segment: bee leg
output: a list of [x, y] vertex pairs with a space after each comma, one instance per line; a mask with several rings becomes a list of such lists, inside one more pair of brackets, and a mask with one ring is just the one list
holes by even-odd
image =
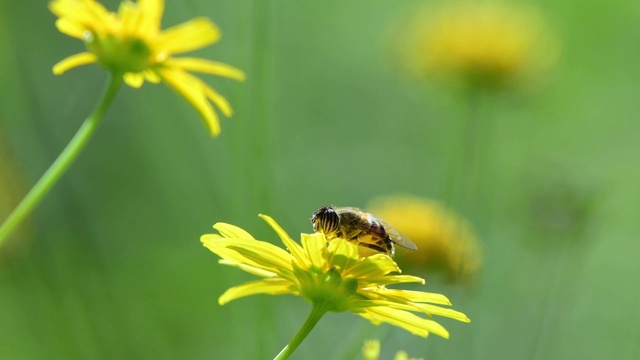
[[357, 245], [371, 249], [381, 253], [388, 254], [388, 251], [384, 248], [377, 245], [364, 242], [357, 242]]

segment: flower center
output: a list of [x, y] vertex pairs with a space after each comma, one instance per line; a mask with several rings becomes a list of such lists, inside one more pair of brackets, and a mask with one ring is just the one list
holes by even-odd
[[350, 278], [346, 279], [342, 277], [340, 271], [334, 268], [325, 272], [318, 268], [313, 268], [306, 270], [298, 268], [294, 270], [300, 282], [300, 290], [303, 297], [313, 304], [323, 303], [329, 306], [329, 311], [338, 312], [346, 311], [350, 309], [353, 296], [357, 292], [358, 284], [357, 279]]
[[145, 41], [139, 38], [127, 37], [120, 37], [110, 34], [104, 37], [97, 37], [88, 31], [84, 38], [85, 43], [88, 50], [98, 56], [98, 63], [113, 72], [125, 73], [130, 72], [140, 72], [146, 70], [152, 65], [150, 61], [151, 50]]

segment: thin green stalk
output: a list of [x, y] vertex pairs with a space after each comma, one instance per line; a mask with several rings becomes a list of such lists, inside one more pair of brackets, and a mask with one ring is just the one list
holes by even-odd
[[478, 137], [477, 131], [479, 127], [478, 120], [479, 95], [477, 89], [472, 88], [466, 90], [464, 94], [465, 107], [463, 116], [457, 120], [454, 126], [454, 139], [452, 143], [451, 158], [445, 193], [446, 199], [450, 206], [463, 214], [467, 213], [470, 209], [467, 208], [470, 203], [469, 197], [472, 196], [471, 186], [474, 174], [474, 163], [476, 156]]
[[311, 312], [309, 316], [301, 328], [291, 341], [290, 341], [274, 359], [275, 360], [283, 360], [289, 358], [292, 354], [307, 336], [317, 323], [324, 315], [328, 310], [327, 306], [323, 304], [314, 304]]
[[103, 97], [91, 115], [87, 117], [80, 128], [62, 152], [54, 162], [5, 221], [0, 228], [0, 248], [1, 248], [15, 228], [29, 215], [70, 166], [84, 148], [100, 123], [103, 117], [114, 98], [122, 82], [122, 76], [116, 74], [112, 74], [104, 92]]
[[488, 145], [482, 142], [482, 128], [486, 123], [479, 113], [481, 89], [471, 89], [466, 97], [467, 105], [467, 113], [464, 126], [462, 157], [461, 161], [462, 167], [461, 183], [462, 199], [457, 199], [462, 202], [460, 210], [472, 215], [477, 209], [476, 204], [478, 192], [478, 188], [477, 184], [481, 177], [481, 158], [482, 146]]

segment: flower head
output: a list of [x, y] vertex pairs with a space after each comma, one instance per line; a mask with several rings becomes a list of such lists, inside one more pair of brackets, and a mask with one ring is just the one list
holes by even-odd
[[411, 21], [406, 22], [404, 33], [400, 40], [402, 57], [409, 72], [420, 78], [437, 79], [452, 82], [459, 82], [468, 86], [495, 89], [518, 86], [524, 80], [532, 80], [552, 65], [557, 58], [559, 46], [540, 13], [532, 7], [518, 6], [502, 4], [496, 1], [473, 2], [469, 1], [459, 1], [437, 8], [431, 7], [415, 12]]
[[[433, 315], [443, 316], [466, 322], [470, 321], [463, 313], [436, 305], [451, 305], [448, 299], [440, 294], [386, 288], [387, 285], [406, 283], [425, 283], [422, 278], [400, 274], [400, 269], [388, 255], [378, 254], [368, 257], [359, 258], [357, 246], [339, 238], [333, 239], [328, 243], [323, 233], [302, 234], [300, 246], [269, 216], [260, 216], [273, 228], [289, 251], [266, 242], [257, 240], [244, 230], [230, 224], [218, 223], [213, 226], [220, 234], [206, 234], [201, 237], [203, 245], [221, 257], [220, 263], [236, 267], [262, 278], [229, 289], [218, 299], [221, 305], [238, 298], [262, 293], [274, 295], [289, 294], [300, 296], [315, 306], [321, 306], [328, 311], [339, 312], [349, 311], [361, 316], [375, 324], [386, 322], [404, 329], [414, 334], [426, 337], [430, 332], [448, 339], [449, 334], [444, 327], [429, 318]], [[412, 312], [424, 313], [428, 318], [418, 316]]]
[[369, 209], [393, 225], [398, 230], [414, 242], [419, 248], [415, 251], [408, 251], [401, 254], [403, 260], [411, 264], [415, 267], [424, 267], [431, 270], [444, 272], [451, 281], [464, 281], [471, 280], [480, 267], [482, 260], [478, 244], [471, 225], [464, 219], [446, 208], [439, 202], [408, 195], [395, 195], [375, 199], [369, 204]]
[[53, 0], [49, 5], [52, 12], [59, 17], [55, 25], [62, 33], [82, 40], [85, 44], [87, 51], [67, 57], [52, 67], [54, 74], [61, 74], [72, 68], [91, 63], [97, 63], [117, 76], [122, 76], [128, 85], [135, 88], [141, 87], [145, 80], [154, 83], [165, 82], [187, 100], [200, 114], [214, 137], [220, 132], [219, 122], [212, 103], [226, 116], [231, 116], [232, 108], [226, 99], [202, 80], [190, 74], [189, 71], [205, 73], [241, 80], [245, 77], [243, 72], [228, 65], [203, 59], [186, 57], [177, 58], [172, 55], [193, 51], [214, 43], [220, 38], [220, 31], [212, 22], [204, 18], [198, 18], [162, 31], [160, 27], [164, 8], [164, 0], [139, 0], [135, 2], [127, 0], [122, 2], [117, 13], [110, 12], [101, 4], [93, 0]]
[[[364, 344], [362, 349], [363, 359], [366, 360], [378, 360], [380, 356], [381, 345], [379, 340], [367, 340]], [[402, 350], [398, 351], [394, 357], [394, 360], [420, 360], [415, 358], [409, 358], [408, 353]]]

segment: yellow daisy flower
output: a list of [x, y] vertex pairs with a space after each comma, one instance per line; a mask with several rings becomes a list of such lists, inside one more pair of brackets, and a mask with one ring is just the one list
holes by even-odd
[[62, 33], [81, 40], [86, 44], [87, 51], [67, 57], [53, 67], [54, 74], [61, 74], [72, 68], [92, 63], [97, 63], [117, 76], [122, 76], [128, 85], [135, 88], [141, 87], [145, 80], [154, 83], [165, 82], [188, 101], [201, 115], [213, 136], [218, 135], [220, 131], [219, 122], [213, 104], [226, 116], [232, 116], [232, 108], [225, 98], [202, 80], [190, 74], [190, 71], [211, 74], [244, 81], [244, 72], [225, 64], [198, 58], [183, 57], [177, 58], [172, 55], [196, 50], [214, 43], [220, 38], [220, 31], [209, 19], [197, 18], [162, 31], [160, 27], [164, 8], [164, 0], [143, 0], [122, 2], [117, 13], [110, 12], [101, 4], [93, 0], [55, 0], [49, 3], [50, 10], [57, 16], [56, 26]]
[[538, 10], [532, 7], [509, 5], [496, 1], [460, 1], [444, 4], [439, 7], [430, 6], [415, 12], [410, 20], [403, 22], [404, 33], [399, 42], [405, 65], [410, 73], [418, 77], [463, 83], [475, 87], [497, 89], [518, 86], [524, 81], [531, 83], [555, 63], [559, 53], [558, 41]]
[[[291, 294], [300, 296], [312, 304], [317, 321], [325, 312], [353, 312], [377, 325], [384, 322], [400, 327], [416, 335], [425, 337], [432, 333], [448, 339], [449, 332], [438, 323], [430, 319], [432, 315], [444, 316], [465, 322], [471, 321], [463, 313], [436, 305], [451, 305], [450, 301], [442, 294], [386, 288], [387, 285], [406, 283], [425, 283], [422, 278], [400, 274], [400, 269], [388, 255], [378, 254], [361, 258], [358, 254], [358, 247], [340, 238], [333, 239], [328, 243], [323, 233], [301, 234], [301, 245], [297, 244], [271, 217], [260, 215], [274, 230], [289, 251], [266, 242], [257, 240], [243, 229], [229, 224], [218, 223], [213, 226], [220, 234], [205, 234], [200, 238], [204, 246], [221, 257], [220, 263], [236, 267], [262, 278], [229, 289], [218, 298], [221, 305], [242, 297], [263, 293], [272, 295]], [[422, 313], [428, 317], [418, 316], [413, 312]]]

